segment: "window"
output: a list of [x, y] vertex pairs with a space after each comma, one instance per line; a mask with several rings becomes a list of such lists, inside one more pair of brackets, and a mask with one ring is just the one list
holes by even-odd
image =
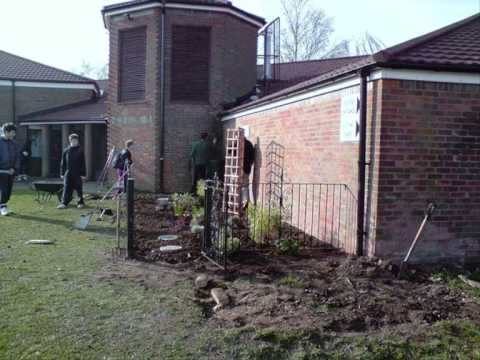
[[171, 96], [172, 101], [200, 102], [205, 103], [209, 103], [210, 71], [210, 28], [206, 27], [174, 26], [172, 36], [173, 40], [172, 59], [172, 73]]
[[118, 96], [120, 102], [144, 100], [145, 96], [146, 57], [146, 27], [138, 28], [121, 31], [119, 35], [119, 46], [120, 50], [119, 57], [119, 91]]

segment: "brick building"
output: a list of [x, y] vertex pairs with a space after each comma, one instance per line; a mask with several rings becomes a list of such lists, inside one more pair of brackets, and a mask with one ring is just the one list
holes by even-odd
[[138, 186], [142, 189], [166, 192], [187, 191], [191, 185], [191, 177], [189, 169], [189, 154], [192, 142], [197, 139], [202, 131], [221, 132], [218, 120], [223, 104], [231, 102], [251, 91], [256, 85], [257, 32], [265, 20], [234, 7], [229, 1], [215, 0], [169, 0], [164, 2], [157, 0], [137, 0], [105, 7], [103, 11], [105, 23], [110, 33], [109, 115], [112, 120], [108, 130], [108, 139], [110, 146], [120, 146], [127, 137], [137, 141], [135, 175]]
[[370, 56], [346, 59], [337, 64], [331, 62], [323, 73], [316, 63], [317, 75], [286, 87], [255, 100], [229, 110], [222, 117], [224, 128], [244, 127], [252, 140], [258, 144], [260, 180], [266, 173], [264, 158], [268, 144], [275, 142], [285, 148], [284, 173], [289, 182], [344, 183], [366, 203], [359, 207], [358, 238], [361, 250], [371, 256], [398, 257], [404, 254], [415, 234], [427, 204], [434, 201], [439, 207], [416, 252], [416, 258], [423, 261], [455, 260], [480, 261], [480, 13], [462, 21]]
[[423, 260], [453, 259], [474, 260], [480, 258], [480, 228], [477, 220], [480, 213], [480, 154], [479, 150], [480, 90], [480, 14], [370, 56], [352, 57], [279, 65], [281, 77], [260, 86], [262, 92], [256, 97], [257, 79], [256, 55], [257, 33], [265, 21], [234, 7], [229, 1], [199, 0], [138, 0], [105, 7], [102, 14], [110, 33], [109, 136], [109, 144], [118, 146], [127, 138], [136, 139], [140, 146], [136, 153], [136, 178], [140, 188], [164, 192], [187, 191], [191, 182], [188, 161], [191, 144], [201, 131], [220, 132], [230, 128], [244, 127], [251, 140], [257, 144], [256, 181], [267, 180], [267, 147], [273, 142], [284, 149], [284, 179], [288, 182], [345, 184], [358, 200], [357, 243], [348, 251], [378, 256], [397, 257], [404, 253], [415, 233], [424, 210], [429, 202], [434, 201], [440, 206], [416, 255]]
[[100, 96], [99, 86], [95, 81], [2, 51], [0, 51], [0, 124], [11, 122], [19, 125], [17, 133], [18, 142], [21, 146], [28, 137], [32, 143], [32, 155], [30, 171], [30, 175], [41, 177], [59, 177], [58, 169], [61, 151], [69, 131], [77, 131], [81, 136], [81, 140], [85, 145], [94, 144], [104, 144], [96, 149], [92, 147], [88, 162], [90, 178], [95, 175], [95, 169], [100, 166], [95, 163], [96, 159], [104, 157], [105, 150], [105, 119], [93, 122], [88, 113], [77, 112], [76, 119], [68, 119], [63, 115], [59, 118], [57, 111], [92, 103], [97, 103]]

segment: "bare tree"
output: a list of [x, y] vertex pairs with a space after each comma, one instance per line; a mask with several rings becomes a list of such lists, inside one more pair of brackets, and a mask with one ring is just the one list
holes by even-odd
[[343, 40], [339, 42], [335, 45], [327, 52], [323, 56], [323, 58], [331, 58], [347, 56], [352, 56], [367, 55], [375, 53], [385, 48], [385, 44], [381, 40], [366, 32], [363, 36], [358, 38], [347, 40]]
[[333, 22], [332, 18], [326, 16], [323, 10], [312, 7], [311, 0], [281, 0], [286, 28], [282, 34], [282, 57], [283, 61], [289, 61], [309, 60], [315, 58], [321, 57], [321, 54], [325, 52], [329, 45], [330, 37], [333, 31]]
[[101, 80], [109, 78], [108, 77], [108, 64], [106, 64], [100, 68], [93, 65], [88, 61], [86, 60], [82, 60], [82, 63], [78, 69], [72, 71], [82, 76], [89, 77], [95, 79]]

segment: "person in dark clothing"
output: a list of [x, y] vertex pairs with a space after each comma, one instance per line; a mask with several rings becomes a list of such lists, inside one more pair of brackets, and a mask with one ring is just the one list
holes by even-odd
[[122, 150], [115, 159], [113, 164], [113, 168], [117, 170], [117, 185], [119, 189], [118, 194], [125, 192], [127, 184], [128, 178], [128, 173], [130, 170], [130, 168], [133, 163], [131, 149], [134, 144], [134, 140], [127, 140], [125, 143], [125, 149]]
[[3, 126], [2, 129], [3, 134], [0, 138], [0, 216], [7, 216], [10, 212], [6, 205], [10, 199], [12, 191], [15, 175], [19, 171], [20, 163], [20, 156], [17, 145], [14, 140], [16, 133], [16, 128], [14, 124], [8, 123]]
[[244, 146], [244, 154], [243, 171], [244, 173], [242, 191], [242, 203], [245, 208], [250, 200], [250, 175], [252, 171], [253, 165], [255, 161], [255, 148], [253, 144], [245, 137]]
[[191, 193], [196, 194], [197, 181], [206, 179], [207, 175], [207, 168], [209, 160], [210, 150], [210, 145], [207, 140], [208, 136], [208, 133], [202, 133], [200, 141], [195, 142], [192, 146], [191, 157], [191, 163], [193, 167], [193, 175]]
[[83, 151], [79, 145], [79, 138], [77, 134], [71, 134], [69, 137], [70, 146], [63, 151], [60, 169], [61, 167], [61, 177], [64, 181], [64, 186], [61, 203], [57, 208], [60, 209], [66, 209], [71, 201], [73, 195], [73, 191], [76, 191], [79, 199], [77, 206], [79, 208], [84, 208], [83, 189], [83, 181], [85, 180], [86, 170], [85, 157]]
[[223, 159], [223, 150], [221, 146], [220, 142], [217, 136], [215, 136], [210, 144], [209, 153], [208, 165], [207, 170], [207, 178], [212, 179], [217, 175], [219, 179], [223, 179], [222, 165]]

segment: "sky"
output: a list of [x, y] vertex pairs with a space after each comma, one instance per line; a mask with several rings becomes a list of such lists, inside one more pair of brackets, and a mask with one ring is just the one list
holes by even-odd
[[[103, 6], [122, 1], [110, 0], [18, 0], [12, 1], [0, 0], [0, 12], [3, 16], [0, 22], [0, 49], [69, 71], [77, 71], [84, 60], [98, 69], [108, 63], [108, 33], [104, 26], [100, 11]], [[313, 6], [323, 9], [327, 15], [333, 18], [335, 31], [332, 41], [355, 38], [367, 31], [384, 42], [388, 47], [447, 25], [476, 13], [480, 12], [480, 0], [310, 0]], [[234, 5], [269, 20], [273, 20], [282, 13], [280, 0], [233, 0]]]

